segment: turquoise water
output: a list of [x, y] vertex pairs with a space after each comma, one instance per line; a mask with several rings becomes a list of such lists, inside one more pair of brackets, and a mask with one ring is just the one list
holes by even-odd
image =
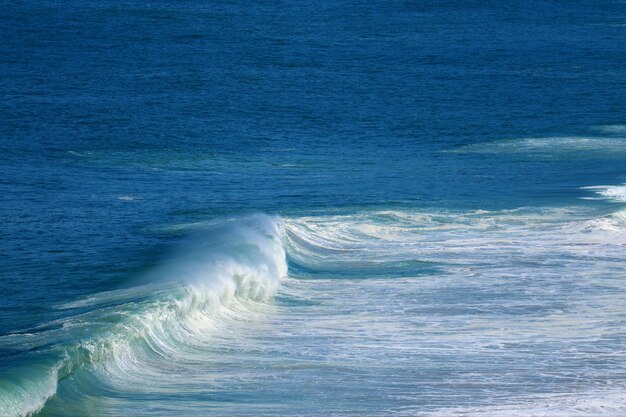
[[626, 416], [625, 316], [626, 172], [625, 59], [623, 43], [626, 9], [620, 2], [260, 2], [192, 2], [22, 2], [6, 5], [0, 17], [0, 175], [0, 416], [83, 416], [332, 415], [379, 416]]

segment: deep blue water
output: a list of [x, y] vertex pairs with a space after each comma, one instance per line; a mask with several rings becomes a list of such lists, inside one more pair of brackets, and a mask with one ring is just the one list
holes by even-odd
[[626, 347], [625, 321], [626, 167], [626, 5], [618, 1], [512, 1], [318, 2], [82, 1], [7, 1], [0, 14], [0, 415], [17, 416], [41, 410], [41, 416], [164, 415], [475, 415], [626, 415], [626, 368], [620, 357]]

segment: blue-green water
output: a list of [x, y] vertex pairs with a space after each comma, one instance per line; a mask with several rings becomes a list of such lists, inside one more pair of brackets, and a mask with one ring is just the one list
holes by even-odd
[[118, 2], [25, 1], [4, 4], [0, 22], [0, 416], [82, 416], [333, 415], [342, 416], [571, 416], [626, 415], [626, 263], [626, 93], [626, 6], [619, 1], [403, 2]]

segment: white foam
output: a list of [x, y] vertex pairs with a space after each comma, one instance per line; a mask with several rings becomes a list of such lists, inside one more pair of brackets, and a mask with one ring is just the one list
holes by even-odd
[[597, 186], [583, 187], [583, 189], [594, 191], [598, 195], [604, 198], [609, 199], [620, 202], [626, 202], [626, 185], [615, 185], [613, 186]]
[[[430, 262], [436, 262], [454, 259], [458, 263], [470, 264], [483, 261], [484, 251], [492, 251], [492, 257], [500, 254], [504, 256], [511, 251], [532, 254], [538, 250], [578, 251], [589, 240], [606, 241], [613, 238], [599, 233], [594, 235], [580, 233], [593, 220], [580, 215], [575, 209], [557, 208], [552, 209], [523, 209], [492, 212], [484, 211], [460, 212], [412, 212], [384, 211], [367, 214], [295, 218], [285, 220], [290, 254], [304, 263], [321, 263], [346, 259], [375, 259], [387, 261], [413, 259]], [[615, 224], [619, 231], [625, 230], [620, 225]]]
[[117, 197], [118, 200], [125, 201], [134, 201], [139, 199], [139, 197], [132, 195], [121, 195]]
[[626, 138], [618, 137], [588, 137], [570, 136], [568, 137], [545, 137], [512, 139], [467, 145], [450, 151], [457, 153], [508, 153], [517, 154], [521, 153], [532, 154], [552, 154], [575, 153], [626, 153]]
[[516, 404], [508, 404], [471, 408], [454, 408], [441, 410], [427, 415], [432, 417], [447, 416], [454, 416], [479, 417], [483, 416], [496, 417], [570, 417], [578, 416], [593, 417], [605, 416], [610, 417], [622, 417], [626, 415], [626, 386], [622, 391], [613, 390], [605, 392], [591, 392], [546, 395], [541, 397], [530, 398], [524, 402]]

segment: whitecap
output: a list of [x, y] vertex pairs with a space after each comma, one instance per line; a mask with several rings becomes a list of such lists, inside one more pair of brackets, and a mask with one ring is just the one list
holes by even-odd
[[587, 155], [591, 153], [613, 154], [614, 153], [626, 153], [626, 138], [618, 137], [586, 137], [570, 136], [568, 137], [550, 137], [522, 138], [480, 143], [468, 145], [448, 151], [454, 153], [479, 153], [526, 154], [549, 155], [562, 155], [566, 153], [573, 154]]
[[118, 200], [123, 201], [135, 201], [140, 199], [140, 197], [132, 195], [121, 195], [117, 197]]
[[594, 191], [597, 195], [601, 198], [607, 199], [619, 202], [626, 202], [626, 185], [614, 185], [610, 186], [594, 186], [582, 187], [582, 189]]

